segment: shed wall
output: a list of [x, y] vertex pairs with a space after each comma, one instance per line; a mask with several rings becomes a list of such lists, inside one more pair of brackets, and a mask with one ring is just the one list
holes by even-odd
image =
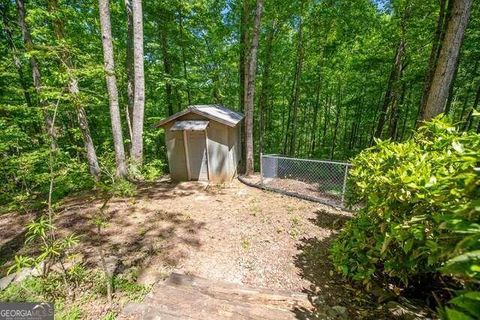
[[186, 162], [183, 135], [183, 131], [169, 131], [173, 123], [168, 123], [170, 124], [165, 125], [165, 137], [166, 141], [167, 153], [169, 164], [170, 174], [172, 179], [178, 181], [183, 181], [188, 180], [188, 176]]
[[[240, 124], [233, 128], [202, 116], [193, 113], [189, 113], [176, 119], [176, 121], [187, 120], [208, 120], [209, 124], [207, 131], [207, 145], [209, 173], [209, 180], [213, 183], [222, 183], [231, 181], [237, 172], [237, 168], [241, 153], [239, 141], [240, 141]], [[183, 137], [183, 131], [170, 132], [170, 129], [174, 122], [164, 125], [170, 172], [172, 179], [179, 181], [184, 181], [188, 180], [187, 168], [186, 164]]]

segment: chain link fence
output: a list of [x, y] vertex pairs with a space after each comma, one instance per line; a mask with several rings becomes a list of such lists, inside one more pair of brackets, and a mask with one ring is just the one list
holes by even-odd
[[331, 161], [313, 160], [293, 158], [277, 155], [261, 155], [261, 184], [264, 188], [332, 205], [339, 207], [345, 207], [346, 184], [348, 175], [348, 171], [351, 165], [347, 163]]

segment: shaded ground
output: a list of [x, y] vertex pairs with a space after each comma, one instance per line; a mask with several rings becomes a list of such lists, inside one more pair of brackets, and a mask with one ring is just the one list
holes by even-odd
[[[272, 289], [307, 292], [314, 304], [318, 305], [321, 313], [328, 307], [345, 308], [349, 318], [388, 318], [380, 306], [372, 303], [372, 299], [349, 285], [335, 274], [328, 258], [328, 248], [333, 238], [350, 214], [327, 206], [245, 186], [236, 180], [229, 187], [208, 187], [199, 183], [184, 183], [178, 184], [163, 182], [139, 186], [137, 195], [132, 198], [115, 198], [111, 200], [106, 211], [110, 221], [105, 229], [102, 245], [107, 255], [119, 256], [123, 268], [140, 267], [139, 281], [149, 284], [165, 278], [173, 271], [210, 279]], [[72, 232], [82, 235], [81, 251], [87, 264], [97, 265], [97, 245], [98, 241], [92, 220], [103, 201], [87, 196], [71, 198], [65, 201], [56, 219], [59, 232], [66, 234]], [[4, 226], [4, 218], [18, 227], [10, 234], [3, 233], [0, 252], [4, 252], [5, 243], [9, 243], [20, 234], [26, 219], [12, 219], [9, 215], [0, 216], [0, 226]], [[323, 319], [306, 309], [296, 311], [299, 318]], [[17, 253], [26, 251], [21, 248]]]
[[[342, 201], [342, 196], [341, 185], [338, 191], [339, 186], [338, 183], [333, 183], [330, 181], [325, 180], [317, 183], [311, 183], [294, 179], [282, 178], [263, 178], [263, 187], [270, 190], [284, 192], [295, 195], [329, 205], [339, 208], [345, 207]], [[245, 179], [254, 184], [261, 185], [261, 180], [259, 175], [254, 175], [243, 179]]]

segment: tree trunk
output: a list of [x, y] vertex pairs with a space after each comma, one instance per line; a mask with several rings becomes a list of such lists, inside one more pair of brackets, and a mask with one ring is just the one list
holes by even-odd
[[396, 96], [392, 104], [392, 109], [390, 117], [390, 137], [393, 141], [397, 140], [398, 132], [398, 123], [400, 115], [400, 111], [399, 109], [403, 104], [405, 96], [405, 84], [401, 85], [400, 94], [399, 92], [400, 97]]
[[275, 19], [270, 28], [267, 36], [266, 47], [265, 61], [264, 70], [262, 76], [262, 83], [259, 101], [259, 115], [260, 119], [259, 132], [259, 152], [263, 154], [264, 148], [265, 119], [265, 113], [270, 93], [270, 70], [272, 61], [272, 57], [273, 41], [276, 31], [276, 25], [277, 23]]
[[435, 66], [432, 81], [426, 97], [426, 101], [421, 113], [421, 120], [427, 121], [439, 114], [443, 112], [447, 101], [450, 88], [456, 70], [460, 50], [470, 13], [473, 0], [451, 0], [451, 11], [446, 22], [445, 34], [442, 40], [441, 48], [438, 56], [438, 60]]
[[250, 14], [250, 0], [243, 0], [240, 22], [240, 38], [239, 67], [239, 110], [244, 110], [245, 108], [244, 102], [245, 96], [245, 74], [247, 66], [246, 65], [248, 61], [246, 61], [248, 48], [249, 37], [248, 36], [248, 27], [250, 20], [249, 18]]
[[311, 134], [311, 141], [309, 155], [313, 156], [315, 151], [316, 145], [316, 139], [318, 115], [318, 111], [320, 102], [321, 76], [320, 70], [319, 72], [316, 90], [316, 95], [314, 107], [313, 120]]
[[101, 24], [102, 41], [104, 57], [104, 66], [107, 89], [109, 97], [109, 102], [113, 140], [115, 152], [116, 166], [116, 175], [119, 177], [124, 177], [127, 175], [127, 171], [123, 141], [121, 122], [119, 106], [117, 85], [115, 73], [114, 55], [111, 28], [109, 4], [109, 0], [99, 0], [100, 26]]
[[379, 138], [381, 137], [387, 116], [388, 110], [397, 95], [398, 91], [398, 81], [400, 80], [403, 67], [402, 65], [405, 47], [405, 42], [402, 36], [397, 48], [395, 56], [394, 61], [388, 82], [381, 111], [380, 112], [379, 118], [375, 132], [373, 137]]
[[[421, 100], [420, 109], [420, 115], [425, 107], [426, 99], [431, 86], [432, 81], [435, 69], [435, 65], [437, 64], [438, 56], [440, 51], [445, 29], [446, 12], [447, 0], [440, 0], [440, 5], [439, 16], [438, 16], [436, 29], [430, 53], [428, 65], [427, 70], [425, 76], [424, 86]], [[451, 1], [449, 5], [450, 8]]]
[[[68, 74], [69, 80], [68, 78], [67, 90], [70, 94], [72, 103], [75, 109], [86, 150], [86, 154], [90, 172], [94, 179], [98, 181], [100, 177], [100, 169], [97, 156], [89, 128], [88, 120], [82, 102], [79, 97], [79, 90], [78, 81], [74, 74], [74, 66], [68, 48], [60, 48], [60, 55], [63, 71]], [[57, 18], [53, 18], [53, 27], [55, 35], [59, 43], [63, 42], [65, 37], [64, 34], [64, 22]], [[57, 0], [49, 0], [48, 4], [51, 12], [55, 12], [58, 11], [58, 4]]]
[[321, 145], [320, 149], [322, 156], [323, 154], [323, 150], [326, 144], [326, 139], [328, 126], [330, 121], [330, 115], [331, 103], [332, 99], [331, 96], [327, 96], [325, 100], [324, 109], [324, 120], [322, 134]]
[[333, 161], [336, 144], [339, 122], [341, 111], [341, 92], [342, 90], [340, 85], [337, 98], [336, 109], [336, 118], [335, 122], [331, 148], [329, 159]]
[[19, 80], [19, 83], [22, 88], [23, 93], [26, 103], [29, 108], [33, 106], [28, 88], [28, 84], [27, 83], [23, 72], [22, 65], [19, 55], [19, 53], [15, 45], [9, 23], [6, 10], [8, 9], [4, 6], [0, 6], [0, 14], [2, 15], [3, 29], [8, 46], [10, 50], [15, 67], [16, 68]]
[[181, 50], [182, 62], [184, 77], [186, 84], [186, 88], [188, 103], [190, 105], [192, 104], [191, 89], [190, 91], [189, 79], [187, 69], [187, 64], [185, 50], [185, 44], [183, 39], [184, 35], [183, 19], [183, 15], [180, 7], [178, 10], [178, 20], [180, 31], [180, 36], [182, 37], [181, 46]]
[[46, 131], [50, 138], [52, 150], [57, 148], [57, 137], [55, 128], [53, 124], [53, 120], [48, 111], [48, 101], [42, 97], [42, 90], [43, 92], [41, 74], [38, 62], [35, 56], [32, 52], [34, 47], [29, 28], [26, 22], [26, 12], [24, 0], [16, 0], [16, 5], [18, 16], [18, 22], [21, 29], [26, 52], [29, 53], [29, 61], [31, 69], [34, 88], [38, 97], [39, 105], [42, 109]]
[[300, 96], [300, 85], [303, 66], [303, 59], [304, 55], [303, 44], [303, 21], [302, 17], [303, 11], [303, 0], [301, 3], [300, 15], [300, 19], [298, 32], [297, 53], [297, 59], [296, 63], [294, 79], [292, 95], [291, 104], [291, 118], [287, 126], [290, 130], [287, 130], [288, 139], [287, 143], [289, 149], [288, 154], [293, 157], [295, 151], [297, 124], [297, 119]]
[[127, 17], [127, 32], [126, 55], [126, 64], [127, 86], [127, 100], [128, 102], [126, 110], [126, 118], [129, 131], [130, 139], [131, 141], [133, 135], [132, 130], [133, 116], [134, 94], [134, 72], [133, 49], [133, 17], [131, 0], [125, 0], [126, 13]]
[[245, 150], [246, 158], [246, 175], [250, 175], [254, 173], [253, 144], [253, 123], [254, 101], [255, 84], [257, 60], [257, 54], [260, 30], [261, 19], [263, 8], [263, 0], [257, 0], [254, 24], [254, 28], [252, 34], [252, 42], [248, 57], [248, 62], [245, 68], [245, 95], [244, 99], [245, 107], [245, 142], [246, 152]]
[[[164, 72], [167, 77], [165, 81], [166, 105], [167, 103], [168, 117], [174, 114], [173, 102], [172, 87], [171, 81], [172, 77], [172, 67], [170, 58], [168, 50], [167, 28], [166, 24], [167, 20], [166, 18], [160, 21], [158, 26], [159, 30], [159, 37], [162, 56], [164, 69]], [[159, 14], [160, 17], [166, 17], [168, 13], [162, 11], [162, 14]]]
[[133, 52], [134, 62], [134, 102], [132, 128], [132, 139], [131, 154], [133, 165], [137, 167], [141, 166], [143, 161], [143, 136], [144, 114], [144, 105], [145, 101], [144, 90], [145, 86], [144, 79], [144, 64], [143, 41], [143, 23], [142, 0], [132, 0], [133, 22], [133, 44], [134, 48]]

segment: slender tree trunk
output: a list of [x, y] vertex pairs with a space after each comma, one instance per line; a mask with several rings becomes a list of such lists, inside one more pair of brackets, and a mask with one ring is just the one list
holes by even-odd
[[331, 101], [331, 96], [327, 96], [325, 100], [324, 109], [324, 120], [322, 133], [321, 148], [321, 153], [323, 156], [323, 150], [326, 144], [326, 139], [328, 126], [330, 121], [330, 117]]
[[250, 14], [250, 0], [243, 0], [240, 23], [240, 43], [239, 66], [239, 110], [244, 110], [245, 108], [244, 102], [245, 96], [245, 78], [246, 64], [249, 62], [246, 60], [249, 47], [249, 36], [248, 27], [250, 20], [249, 18]]
[[[86, 151], [87, 160], [89, 165], [89, 169], [91, 174], [95, 180], [99, 180], [100, 176], [100, 169], [92, 137], [90, 131], [87, 116], [81, 100], [79, 96], [79, 90], [78, 81], [75, 75], [75, 70], [71, 56], [68, 48], [60, 48], [60, 55], [63, 71], [68, 74], [69, 77], [67, 86], [67, 90], [71, 96], [71, 100], [76, 112]], [[65, 37], [64, 34], [64, 22], [57, 18], [53, 18], [53, 27], [55, 35], [59, 43], [63, 42]], [[50, 11], [54, 12], [58, 11], [58, 4], [57, 0], [49, 0], [48, 4]]]
[[382, 135], [383, 130], [387, 117], [388, 109], [397, 96], [398, 88], [398, 82], [401, 76], [402, 71], [403, 67], [402, 65], [405, 47], [405, 42], [402, 36], [397, 48], [395, 56], [394, 61], [388, 82], [387, 87], [385, 94], [383, 104], [380, 113], [379, 118], [375, 132], [373, 137], [380, 138]]
[[121, 122], [119, 106], [117, 85], [115, 73], [114, 55], [111, 28], [109, 4], [109, 0], [99, 0], [100, 26], [101, 24], [102, 41], [104, 57], [104, 67], [107, 89], [109, 97], [110, 114], [111, 118], [112, 133], [115, 152], [116, 166], [116, 175], [119, 177], [124, 177], [127, 175], [127, 171], [123, 141]]
[[313, 156], [316, 146], [317, 120], [318, 122], [318, 113], [320, 101], [321, 77], [320, 70], [319, 72], [317, 83], [316, 92], [313, 116], [313, 120], [311, 134], [311, 141], [309, 155]]
[[[480, 86], [478, 86], [475, 98], [473, 105], [468, 114], [463, 124], [463, 130], [466, 131], [471, 129], [473, 122], [473, 114], [475, 111], [479, 111], [477, 110], [480, 100]], [[479, 127], [480, 125], [480, 120], [479, 122]]]
[[[168, 50], [167, 28], [166, 24], [167, 20], [166, 18], [160, 21], [158, 26], [159, 30], [160, 45], [161, 49], [164, 69], [164, 72], [167, 77], [165, 84], [166, 101], [168, 113], [168, 117], [174, 114], [173, 102], [172, 87], [171, 80], [172, 76], [172, 68], [170, 56]], [[166, 17], [168, 13], [164, 12], [158, 16], [162, 17]]]
[[181, 8], [179, 8], [178, 11], [178, 20], [180, 31], [180, 36], [182, 37], [181, 46], [182, 65], [183, 67], [183, 74], [186, 84], [186, 90], [188, 102], [189, 105], [193, 104], [192, 103], [191, 91], [190, 89], [189, 78], [187, 70], [187, 63], [185, 51], [184, 35], [183, 18], [183, 14]]
[[264, 70], [262, 76], [262, 85], [260, 90], [259, 107], [260, 126], [259, 135], [259, 152], [263, 154], [264, 148], [265, 119], [265, 114], [269, 97], [270, 91], [270, 70], [272, 61], [272, 57], [273, 41], [276, 31], [276, 27], [277, 21], [275, 20], [270, 28], [267, 36], [266, 47], [265, 61]]
[[134, 92], [134, 71], [133, 48], [133, 16], [131, 0], [125, 0], [125, 4], [127, 20], [127, 32], [126, 55], [126, 64], [127, 86], [127, 100], [128, 102], [126, 110], [126, 118], [129, 131], [130, 139], [131, 141], [133, 138], [132, 126], [133, 120]]
[[289, 148], [288, 155], [293, 156], [295, 152], [296, 138], [297, 132], [297, 119], [300, 96], [300, 85], [302, 73], [303, 65], [304, 52], [303, 47], [303, 20], [302, 16], [303, 12], [303, 0], [301, 3], [300, 16], [300, 20], [298, 32], [297, 53], [297, 57], [294, 80], [294, 84], [291, 103], [292, 107], [292, 112], [291, 119], [287, 125], [288, 125], [290, 129], [287, 133], [289, 137]]
[[23, 72], [22, 65], [19, 55], [19, 53], [15, 45], [9, 23], [6, 10], [8, 9], [4, 6], [0, 6], [0, 13], [2, 17], [3, 27], [3, 32], [12, 56], [13, 61], [19, 78], [19, 83], [22, 88], [23, 93], [26, 103], [29, 108], [33, 106], [28, 87], [25, 77]]
[[341, 92], [342, 90], [340, 85], [339, 89], [336, 106], [336, 117], [335, 122], [331, 148], [330, 155], [330, 160], [333, 160], [336, 146], [337, 135], [341, 111]]
[[57, 147], [57, 136], [54, 124], [51, 116], [48, 111], [48, 102], [42, 95], [42, 90], [43, 92], [41, 74], [39, 64], [35, 56], [32, 52], [34, 48], [32, 38], [25, 18], [26, 16], [26, 12], [24, 0], [16, 0], [16, 5], [18, 16], [18, 22], [21, 30], [26, 52], [29, 53], [29, 61], [31, 69], [34, 88], [38, 97], [39, 105], [42, 109], [46, 131], [51, 140], [51, 148], [54, 149]]
[[400, 97], [396, 96], [394, 100], [392, 105], [392, 109], [390, 117], [390, 137], [393, 141], [397, 140], [398, 132], [398, 123], [400, 115], [400, 108], [403, 104], [405, 95], [405, 84], [401, 85], [400, 94], [399, 92]]
[[254, 173], [253, 144], [253, 123], [254, 101], [255, 84], [257, 60], [257, 54], [260, 30], [261, 19], [263, 8], [263, 0], [257, 0], [254, 27], [252, 34], [252, 42], [248, 57], [248, 61], [245, 72], [245, 95], [244, 99], [245, 107], [245, 142], [246, 152], [245, 150], [246, 158], [246, 175], [250, 175]]
[[143, 21], [142, 0], [132, 0], [133, 22], [133, 44], [134, 48], [133, 52], [134, 64], [134, 104], [133, 111], [132, 134], [132, 139], [131, 154], [133, 165], [137, 167], [141, 166], [143, 161], [143, 136], [145, 92], [144, 91], [145, 86], [144, 79], [144, 64], [143, 41]]
[[442, 43], [437, 62], [429, 90], [427, 94], [425, 103], [421, 113], [421, 120], [427, 121], [444, 111], [450, 88], [456, 70], [460, 50], [470, 13], [473, 0], [451, 0], [451, 11], [446, 22], [445, 34], [442, 40]]

